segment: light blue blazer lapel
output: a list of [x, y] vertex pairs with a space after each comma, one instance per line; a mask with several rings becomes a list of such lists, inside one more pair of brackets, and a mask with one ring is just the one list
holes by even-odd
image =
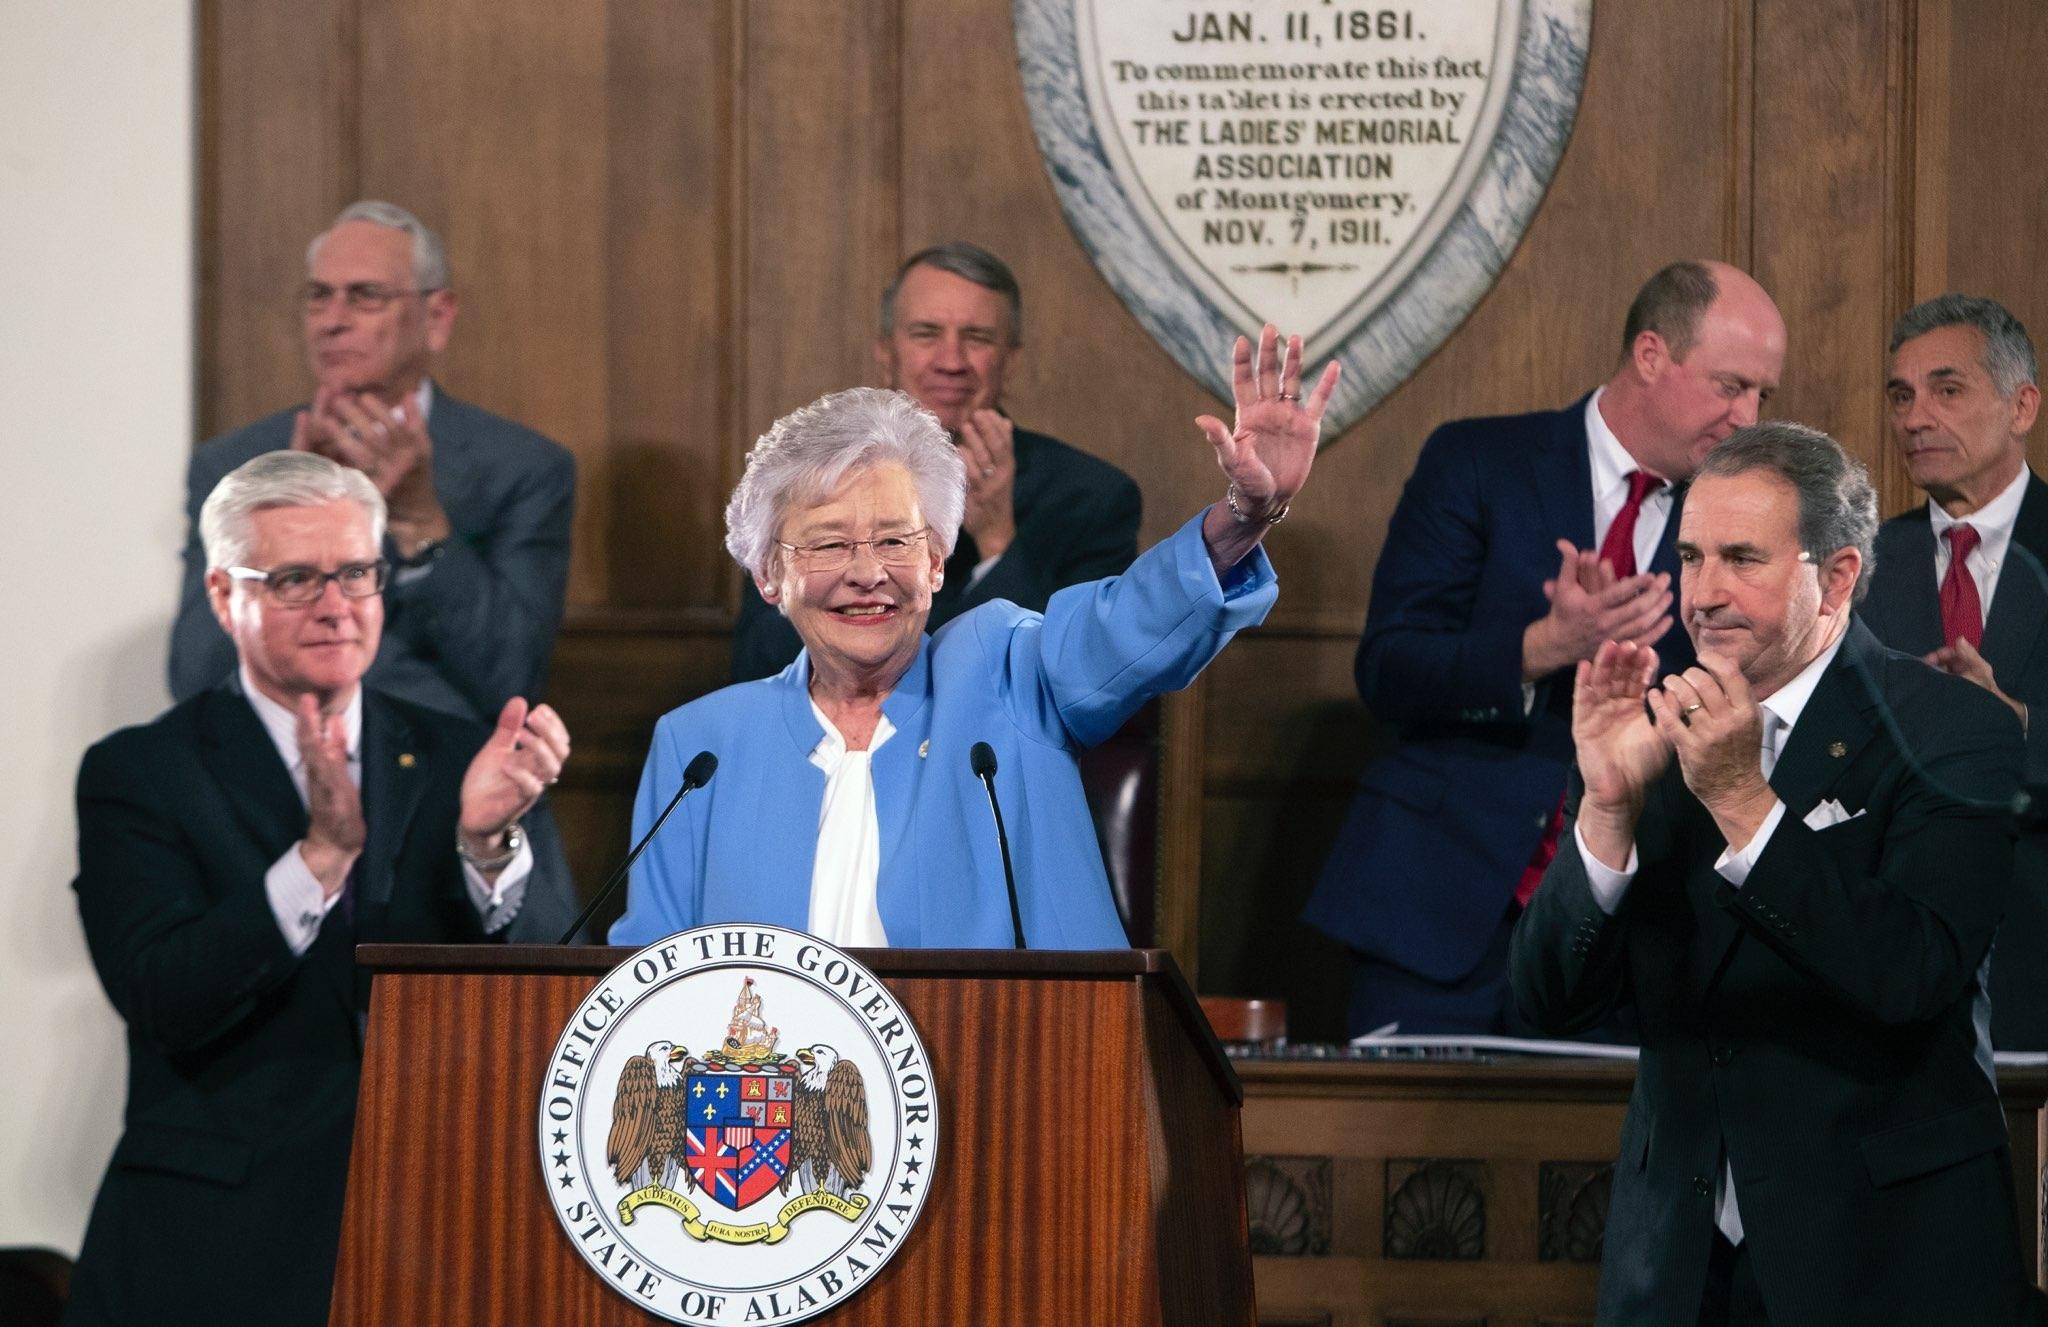
[[928, 911], [944, 901], [926, 897], [935, 878], [946, 874], [943, 855], [929, 860], [940, 845], [921, 843], [913, 810], [923, 802], [923, 780], [940, 775], [929, 767], [927, 743], [932, 729], [932, 642], [927, 635], [907, 672], [883, 703], [883, 711], [895, 733], [874, 755], [872, 763], [880, 852], [877, 906], [892, 946], [911, 947], [926, 944], [924, 937], [937, 932]]
[[[778, 689], [779, 722], [759, 733], [761, 742], [786, 743], [795, 756], [794, 764], [786, 767], [781, 756], [765, 763], [776, 783], [766, 790], [758, 818], [749, 820], [737, 831], [743, 842], [741, 856], [757, 906], [749, 913], [763, 921], [802, 930], [808, 929], [810, 887], [815, 864], [825, 776], [808, 758], [825, 735], [808, 698], [809, 658], [807, 649], [781, 675], [764, 684]], [[789, 767], [793, 777], [784, 782], [778, 772]]]

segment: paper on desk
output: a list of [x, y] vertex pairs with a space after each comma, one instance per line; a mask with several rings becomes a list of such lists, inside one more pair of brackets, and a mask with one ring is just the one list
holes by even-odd
[[1469, 1050], [1518, 1054], [1621, 1059], [1638, 1059], [1637, 1047], [1596, 1042], [1532, 1039], [1490, 1035], [1460, 1035], [1390, 1034], [1377, 1031], [1354, 1039], [1349, 1044], [1354, 1047], [1367, 1048], [1380, 1047], [1454, 1051]]
[[[1377, 1030], [1349, 1042], [1352, 1047], [1369, 1048], [1375, 1047], [1454, 1051], [1482, 1051], [1534, 1055], [1635, 1060], [1639, 1057], [1638, 1047], [1606, 1043], [1522, 1038], [1489, 1035], [1455, 1036], [1387, 1033]], [[2008, 1068], [2048, 1068], [2048, 1051], [2001, 1052], [1994, 1055], [1996, 1066]]]

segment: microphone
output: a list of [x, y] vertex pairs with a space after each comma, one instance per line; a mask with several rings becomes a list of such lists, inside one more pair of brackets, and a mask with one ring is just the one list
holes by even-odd
[[557, 943], [567, 945], [626, 877], [631, 866], [640, 856], [684, 797], [692, 791], [708, 783], [717, 769], [718, 759], [711, 751], [705, 750], [699, 752], [686, 766], [680, 787], [660, 815], [594, 897], [573, 922]]
[[984, 783], [996, 828], [1006, 884], [1015, 948], [1024, 949], [1026, 944], [1008, 841], [994, 783], [997, 761], [992, 747], [985, 742], [976, 742], [969, 751], [972, 772]]

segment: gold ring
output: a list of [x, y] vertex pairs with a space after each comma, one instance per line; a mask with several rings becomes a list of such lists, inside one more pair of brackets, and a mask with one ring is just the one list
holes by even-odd
[[1299, 393], [1291, 393], [1283, 392], [1278, 394], [1277, 399], [1281, 401], [1289, 401], [1298, 402], [1302, 399]]
[[1682, 714], [1689, 715], [1704, 708], [1702, 703], [1696, 702], [1683, 709]]

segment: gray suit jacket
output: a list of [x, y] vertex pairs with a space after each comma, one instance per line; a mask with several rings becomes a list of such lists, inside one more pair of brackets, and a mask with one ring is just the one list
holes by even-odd
[[[427, 421], [434, 452], [436, 490], [455, 535], [425, 573], [397, 572], [386, 591], [384, 637], [365, 684], [396, 698], [490, 726], [508, 698], [540, 694], [565, 602], [575, 488], [574, 460], [563, 447], [531, 429], [454, 398], [436, 387]], [[182, 701], [217, 686], [235, 671], [235, 648], [212, 615], [204, 588], [206, 560], [199, 533], [199, 510], [220, 479], [251, 457], [290, 446], [295, 410], [284, 410], [204, 443], [191, 456], [187, 485], [188, 530], [181, 601], [170, 644], [169, 681], [174, 698]], [[575, 895], [560, 839], [544, 802], [524, 822], [537, 860], [526, 903], [510, 929], [514, 940], [554, 941], [576, 913]]]
[[[2030, 475], [1992, 604], [1986, 614], [1982, 651], [2001, 689], [2029, 706], [2025, 780], [2030, 784], [2048, 783], [2048, 574], [2048, 482]], [[2002, 1050], [2048, 1050], [2048, 833], [2023, 833], [2015, 857], [2015, 884], [1993, 953], [1990, 983], [1993, 1043]], [[1890, 647], [1921, 656], [1943, 645], [1935, 567], [1935, 541], [1925, 505], [1887, 521], [1879, 532], [1870, 592], [1858, 613], [1874, 634]]]

